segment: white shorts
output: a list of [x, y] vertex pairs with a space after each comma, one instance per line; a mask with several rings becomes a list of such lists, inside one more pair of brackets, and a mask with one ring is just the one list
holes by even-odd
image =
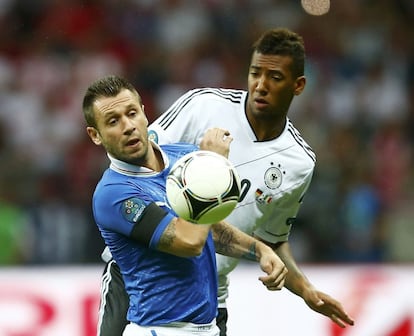
[[220, 332], [216, 324], [215, 319], [211, 323], [207, 324], [198, 324], [179, 322], [173, 323], [163, 326], [140, 326], [134, 323], [130, 323], [126, 326], [122, 336], [191, 336], [195, 335], [206, 336], [219, 336]]

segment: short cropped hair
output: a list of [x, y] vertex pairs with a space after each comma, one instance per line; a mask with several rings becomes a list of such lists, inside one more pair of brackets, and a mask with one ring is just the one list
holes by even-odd
[[136, 94], [142, 105], [141, 98], [133, 85], [126, 79], [116, 75], [110, 75], [97, 80], [90, 85], [87, 90], [84, 96], [83, 101], [82, 107], [85, 120], [88, 126], [92, 127], [96, 127], [96, 121], [94, 112], [93, 105], [98, 98], [103, 97], [114, 97], [118, 95], [121, 91], [125, 89], [130, 91]]
[[267, 31], [260, 36], [253, 44], [253, 52], [259, 53], [265, 55], [276, 55], [289, 56], [293, 59], [292, 72], [293, 76], [299, 77], [304, 75], [305, 59], [305, 51], [304, 40], [300, 35], [285, 28], [275, 28]]

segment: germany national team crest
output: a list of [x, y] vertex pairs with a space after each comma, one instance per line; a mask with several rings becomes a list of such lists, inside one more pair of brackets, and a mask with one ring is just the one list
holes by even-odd
[[282, 183], [283, 176], [284, 172], [279, 168], [281, 167], [275, 167], [273, 166], [266, 170], [264, 177], [264, 181], [267, 187], [271, 189], [277, 189]]

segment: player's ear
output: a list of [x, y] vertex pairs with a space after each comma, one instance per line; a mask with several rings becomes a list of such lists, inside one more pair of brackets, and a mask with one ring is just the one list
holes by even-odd
[[146, 122], [146, 126], [150, 125], [149, 124], [149, 122], [145, 112], [145, 107], [143, 103], [141, 106], [141, 108], [145, 116]]
[[93, 142], [97, 145], [101, 145], [102, 143], [100, 135], [96, 128], [92, 127], [87, 127], [86, 130], [89, 136]]
[[304, 89], [306, 82], [306, 78], [305, 76], [301, 76], [297, 78], [296, 77], [294, 93], [296, 95], [300, 95]]

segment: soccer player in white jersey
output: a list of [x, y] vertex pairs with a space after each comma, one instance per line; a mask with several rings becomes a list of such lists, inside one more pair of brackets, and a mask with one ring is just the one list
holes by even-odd
[[110, 160], [110, 166], [104, 173], [95, 190], [92, 201], [94, 218], [104, 240], [121, 271], [129, 301], [127, 316], [129, 323], [123, 332], [123, 336], [156, 335], [160, 336], [193, 335], [218, 336], [219, 329], [214, 321], [217, 314], [217, 285], [216, 251], [234, 257], [243, 257], [258, 261], [265, 274], [260, 279], [269, 290], [282, 289], [287, 271], [283, 263], [270, 247], [223, 221], [210, 225], [196, 225], [178, 217], [167, 204], [165, 187], [167, 176], [172, 166], [180, 157], [199, 148], [213, 150], [227, 157], [231, 137], [224, 129], [212, 128], [204, 136], [199, 147], [193, 144], [178, 143], [159, 146], [149, 139], [147, 129], [148, 123], [139, 94], [129, 82], [119, 76], [108, 76], [90, 84], [83, 99], [83, 108], [89, 136], [95, 144], [104, 146]]
[[[285, 285], [291, 292], [301, 297], [310, 308], [328, 317], [339, 326], [353, 325], [354, 321], [345, 311], [339, 302], [327, 294], [316, 289], [299, 268], [291, 253], [288, 238], [303, 199], [311, 181], [315, 163], [315, 155], [310, 147], [304, 140], [287, 116], [292, 99], [303, 91], [306, 81], [304, 74], [305, 53], [303, 39], [297, 34], [289, 30], [280, 28], [267, 31], [255, 42], [248, 74], [248, 91], [229, 89], [203, 88], [191, 90], [178, 99], [174, 104], [149, 127], [152, 138], [159, 143], [168, 143], [181, 141], [198, 144], [206, 129], [213, 127], [228, 129], [234, 139], [231, 144], [229, 158], [236, 167], [242, 179], [242, 193], [240, 203], [228, 218], [229, 222], [247, 233], [257, 237], [275, 250], [288, 269]], [[228, 274], [236, 267], [238, 260], [217, 255], [217, 262], [219, 277], [219, 313], [217, 320], [222, 336], [226, 335], [228, 283]], [[106, 325], [122, 319], [113, 315], [109, 306], [121, 307], [122, 295], [117, 297], [110, 294], [121, 290], [121, 284], [116, 281], [116, 266], [114, 262], [104, 274], [103, 282], [106, 288], [111, 288], [103, 299], [112, 303], [105, 308], [104, 320]], [[114, 281], [110, 281], [111, 274]]]

